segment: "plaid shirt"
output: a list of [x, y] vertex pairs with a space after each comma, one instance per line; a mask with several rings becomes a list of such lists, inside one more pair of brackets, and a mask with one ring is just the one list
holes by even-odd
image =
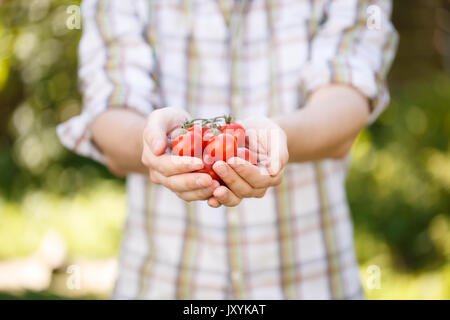
[[[82, 8], [84, 22], [80, 50], [80, 76], [84, 103], [83, 113], [58, 126], [58, 133], [64, 145], [78, 153], [102, 161], [103, 157], [91, 140], [90, 124], [98, 114], [111, 107], [130, 108], [146, 115], [159, 106], [175, 106], [184, 108], [195, 117], [210, 117], [227, 113], [239, 119], [258, 114], [269, 116], [292, 113], [303, 106], [308, 95], [319, 87], [332, 83], [350, 84], [370, 98], [372, 122], [388, 104], [389, 96], [384, 82], [396, 49], [397, 35], [390, 22], [391, 0], [229, 0], [225, 1], [203, 0], [132, 0], [84, 0]], [[343, 299], [363, 298], [353, 240], [353, 228], [345, 191], [345, 180], [349, 162], [347, 158], [340, 160], [327, 159], [316, 162], [287, 164], [282, 185], [269, 189], [263, 199], [245, 199], [235, 208], [210, 209], [204, 201], [185, 203], [165, 187], [150, 183], [146, 176], [135, 174], [127, 176], [128, 215], [123, 234], [119, 273], [113, 297], [120, 299]], [[381, 19], [379, 30], [367, 27], [368, 14], [375, 8], [379, 10], [374, 17]]]

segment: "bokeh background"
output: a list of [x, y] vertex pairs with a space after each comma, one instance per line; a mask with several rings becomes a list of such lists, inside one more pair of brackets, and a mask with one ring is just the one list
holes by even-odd
[[[116, 260], [126, 208], [124, 181], [113, 177], [106, 169], [90, 160], [74, 155], [61, 146], [55, 133], [55, 126], [80, 112], [80, 98], [77, 88], [77, 46], [82, 30], [66, 28], [67, 7], [80, 1], [50, 0], [0, 0], [0, 298], [108, 298], [116, 271]], [[450, 153], [449, 148], [450, 126], [450, 2], [446, 0], [395, 0], [393, 20], [401, 36], [399, 52], [389, 77], [393, 103], [375, 124], [361, 133], [353, 150], [353, 162], [347, 186], [355, 224], [355, 235], [362, 279], [368, 299], [450, 299]], [[371, 289], [366, 284], [371, 275], [367, 268], [376, 264], [381, 270], [381, 289]], [[74, 282], [72, 277], [80, 270], [81, 279]]]

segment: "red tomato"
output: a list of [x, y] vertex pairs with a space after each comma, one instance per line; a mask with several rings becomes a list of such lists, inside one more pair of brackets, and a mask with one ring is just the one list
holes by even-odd
[[191, 132], [196, 131], [201, 132], [203, 135], [203, 133], [205, 129], [206, 128], [204, 128], [201, 126], [197, 124], [194, 125], [188, 129], [187, 128], [187, 132]]
[[195, 171], [201, 173], [206, 173], [210, 175], [212, 179], [217, 181], [222, 184], [222, 180], [220, 178], [215, 172], [212, 167], [214, 163], [214, 161], [208, 156], [210, 155], [205, 154], [203, 157], [203, 162], [204, 166], [202, 169]]
[[205, 153], [212, 158], [214, 162], [222, 160], [222, 161], [226, 161], [230, 158], [236, 156], [237, 152], [237, 142], [235, 137], [229, 134], [225, 133], [221, 133], [216, 136], [208, 142], [205, 148], [204, 153]]
[[248, 149], [246, 148], [238, 148], [237, 153], [237, 157], [241, 158], [249, 162], [254, 165], [258, 164], [257, 163], [257, 158], [256, 154], [255, 154]]
[[245, 131], [243, 127], [236, 123], [231, 123], [223, 125], [219, 125], [219, 120], [215, 118], [201, 125], [190, 122], [186, 122], [183, 126], [183, 128], [190, 126], [184, 133], [173, 140], [172, 145], [173, 154], [180, 156], [189, 156], [202, 158], [205, 167], [195, 172], [197, 172], [209, 174], [213, 179], [223, 184], [220, 178], [214, 171], [212, 167], [215, 162], [220, 160], [225, 161], [232, 157], [238, 156], [256, 165], [256, 157], [248, 149], [244, 148], [240, 152], [237, 147], [245, 147]]
[[206, 146], [210, 140], [214, 138], [214, 130], [210, 128], [204, 128], [203, 133], [203, 148], [204, 150]]
[[236, 123], [231, 123], [227, 124], [224, 124], [226, 125], [220, 128], [223, 133], [227, 133], [232, 135], [236, 138], [238, 147], [244, 147], [245, 145], [245, 139], [246, 133], [245, 135], [245, 130], [240, 124]]
[[194, 130], [195, 128], [199, 126], [198, 125], [194, 125], [186, 130], [188, 131], [187, 132], [195, 131]]
[[202, 157], [202, 135], [200, 131], [192, 129], [194, 130], [189, 131], [189, 129], [186, 133], [179, 136], [173, 140], [172, 145], [172, 149], [174, 154], [180, 156]]

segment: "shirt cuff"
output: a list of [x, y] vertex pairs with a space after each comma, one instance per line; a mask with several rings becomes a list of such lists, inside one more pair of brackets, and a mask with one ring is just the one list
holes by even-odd
[[[69, 149], [80, 155], [91, 158], [103, 164], [107, 164], [104, 156], [93, 142], [91, 126], [96, 117], [89, 116], [84, 113], [82, 113], [57, 126], [56, 130], [62, 144]], [[96, 116], [100, 115], [99, 111]]]
[[386, 107], [389, 101], [389, 93], [384, 83], [378, 83], [375, 73], [366, 65], [362, 63], [345, 61], [340, 61], [335, 59], [324, 62], [310, 62], [305, 65], [302, 73], [301, 82], [301, 88], [303, 95], [307, 98], [311, 93], [324, 86], [331, 84], [342, 84], [351, 86], [357, 89], [370, 100], [370, 111], [369, 124], [375, 121]]

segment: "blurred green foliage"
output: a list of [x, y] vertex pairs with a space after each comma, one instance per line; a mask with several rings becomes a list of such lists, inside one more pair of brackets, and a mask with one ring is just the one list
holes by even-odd
[[[80, 98], [77, 88], [77, 46], [82, 30], [70, 30], [66, 27], [67, 7], [81, 1], [55, 0], [0, 0], [0, 260], [30, 253], [34, 250], [46, 230], [58, 229], [68, 242], [70, 255], [109, 256], [117, 253], [125, 207], [124, 186], [122, 181], [111, 176], [106, 169], [90, 160], [74, 155], [61, 146], [55, 134], [55, 125], [80, 113]], [[370, 298], [450, 298], [450, 154], [449, 147], [450, 125], [450, 80], [444, 70], [443, 55], [438, 49], [449, 44], [433, 36], [437, 27], [434, 17], [439, 1], [395, 1], [394, 22], [400, 31], [401, 41], [398, 55], [391, 74], [392, 104], [376, 123], [361, 133], [353, 150], [353, 162], [347, 185], [348, 195], [354, 218], [356, 242], [363, 280], [367, 278], [366, 267], [372, 264], [380, 265], [383, 273], [383, 290], [367, 292]]]
[[[355, 223], [358, 229], [370, 233], [389, 245], [389, 251], [397, 265], [405, 269], [436, 268], [448, 262], [450, 255], [450, 154], [449, 150], [450, 116], [448, 109], [450, 105], [450, 80], [447, 75], [440, 74], [429, 80], [409, 85], [395, 95], [390, 107], [372, 127], [361, 134], [354, 149], [353, 167], [347, 183], [349, 196]], [[372, 253], [361, 249], [360, 259]]]
[[13, 201], [7, 202], [0, 200], [0, 261], [18, 256], [28, 255], [38, 249], [40, 242], [48, 231], [56, 231], [64, 237], [71, 258], [80, 257], [101, 258], [114, 256], [118, 252], [121, 231], [126, 212], [125, 201], [125, 193], [122, 185], [106, 181], [102, 181], [81, 190], [76, 195], [63, 197], [50, 191], [29, 191], [25, 193], [20, 202]]
[[43, 188], [61, 194], [69, 194], [83, 188], [99, 177], [107, 177], [106, 170], [88, 160], [69, 153], [61, 146], [55, 132], [55, 125], [79, 113], [80, 109], [80, 99], [77, 87], [77, 46], [81, 33], [78, 29], [70, 30], [65, 26], [69, 15], [66, 10], [69, 5], [79, 4], [79, 1], [25, 0], [18, 1], [2, 0], [0, 4], [0, 165], [0, 192], [3, 197], [19, 200], [26, 188]]

